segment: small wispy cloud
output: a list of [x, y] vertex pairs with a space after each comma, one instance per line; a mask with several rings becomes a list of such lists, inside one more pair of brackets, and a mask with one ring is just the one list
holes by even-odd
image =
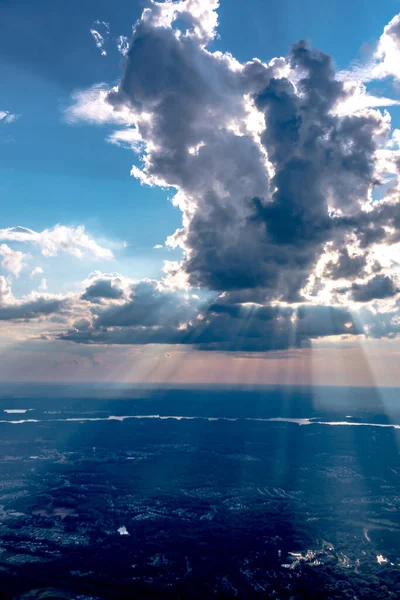
[[137, 128], [127, 128], [125, 129], [117, 130], [110, 134], [105, 140], [110, 143], [118, 146], [127, 148], [135, 151], [139, 151], [143, 144], [143, 140]]
[[129, 40], [127, 36], [121, 35], [117, 37], [117, 48], [120, 53], [124, 56], [126, 56], [129, 50]]
[[400, 101], [384, 96], [376, 96], [368, 92], [366, 85], [359, 80], [354, 80], [356, 74], [353, 74], [353, 79], [351, 79], [349, 73], [349, 79], [343, 81], [343, 86], [344, 90], [347, 94], [347, 96], [344, 100], [337, 104], [336, 110], [337, 114], [342, 115], [351, 114], [371, 108], [382, 108], [396, 105], [400, 105]]
[[30, 276], [31, 280], [32, 279], [36, 276], [40, 274], [43, 274], [44, 271], [43, 270], [41, 267], [36, 267], [31, 271]]
[[112, 259], [113, 255], [112, 251], [99, 245], [97, 242], [86, 233], [84, 226], [70, 227], [57, 225], [50, 229], [46, 229], [40, 232], [24, 227], [15, 227], [0, 229], [0, 240], [3, 241], [25, 243], [30, 243], [39, 247], [42, 255], [47, 256], [55, 256], [61, 251], [81, 259], [86, 253], [98, 259]]
[[72, 96], [72, 102], [64, 111], [64, 117], [67, 123], [72, 124], [87, 122], [98, 125], [109, 124], [124, 125], [126, 126], [133, 125], [134, 121], [131, 110], [126, 107], [116, 110], [108, 101], [108, 97], [112, 89], [104, 83], [99, 83], [86, 90], [76, 91]]
[[96, 47], [99, 49], [102, 56], [106, 56], [107, 54], [104, 46], [110, 34], [110, 28], [108, 23], [100, 20], [95, 20], [92, 27], [90, 30], [90, 32], [94, 40]]
[[42, 278], [40, 282], [39, 289], [41, 291], [46, 291], [48, 287], [46, 278]]
[[361, 81], [365, 83], [386, 78], [391, 78], [400, 79], [400, 14], [397, 14], [385, 27], [382, 34], [377, 43], [371, 57], [365, 62], [357, 60], [350, 65], [349, 69], [343, 70], [338, 74], [338, 78], [344, 81]]
[[6, 111], [0, 110], [0, 124], [9, 124], [15, 121], [19, 118], [20, 115], [12, 113], [8, 111]]

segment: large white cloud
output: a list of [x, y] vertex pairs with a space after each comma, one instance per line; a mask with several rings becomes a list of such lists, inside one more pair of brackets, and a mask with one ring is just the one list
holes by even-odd
[[[114, 117], [135, 124], [133, 149], [144, 148], [142, 168], [134, 167], [131, 172], [144, 184], [174, 187], [177, 191], [174, 202], [183, 212], [183, 227], [166, 241], [168, 245], [179, 245], [184, 251], [183, 263], [171, 267], [175, 282], [181, 272], [180, 280], [220, 291], [238, 289], [264, 291], [264, 299], [294, 298], [305, 285], [327, 242], [342, 245], [349, 236], [366, 236], [359, 229], [373, 230], [372, 190], [378, 183], [379, 172], [378, 157], [389, 137], [390, 123], [388, 116], [370, 106], [392, 104], [391, 100], [372, 97], [359, 85], [338, 81], [329, 57], [302, 44], [296, 45], [287, 59], [275, 59], [267, 65], [257, 59], [242, 65], [230, 55], [209, 51], [206, 46], [215, 36], [218, 2], [183, 2], [174, 3], [152, 3], [136, 25], [121, 83], [101, 100], [114, 106]], [[116, 133], [115, 142], [120, 138], [128, 141], [130, 133]], [[368, 220], [366, 208], [372, 213]]]
[[[286, 58], [279, 57], [265, 63], [258, 59], [242, 64], [228, 53], [212, 52], [210, 44], [216, 37], [218, 0], [182, 0], [178, 2], [150, 2], [135, 27], [129, 49], [125, 46], [124, 70], [118, 87], [100, 85], [76, 93], [64, 116], [69, 123], [87, 122], [119, 126], [106, 141], [127, 147], [140, 154], [140, 166], [134, 165], [131, 173], [145, 185], [175, 188], [174, 204], [182, 211], [182, 227], [167, 239], [166, 246], [182, 248], [183, 260], [166, 263], [167, 277], [161, 282], [133, 282], [117, 275], [93, 274], [77, 302], [82, 314], [60, 338], [84, 343], [165, 343], [190, 344], [209, 350], [267, 350], [308, 345], [312, 339], [328, 336], [397, 336], [399, 317], [399, 262], [396, 258], [400, 241], [399, 152], [397, 134], [391, 135], [391, 116], [385, 109], [398, 101], [370, 94], [359, 76], [336, 73], [331, 57], [300, 42], [294, 45]], [[374, 77], [396, 76], [398, 16], [385, 29], [374, 58]]]

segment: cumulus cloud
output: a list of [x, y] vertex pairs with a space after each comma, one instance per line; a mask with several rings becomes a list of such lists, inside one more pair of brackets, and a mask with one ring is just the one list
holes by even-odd
[[293, 47], [287, 59], [275, 59], [267, 65], [257, 59], [242, 65], [229, 55], [207, 50], [207, 44], [215, 37], [218, 2], [184, 2], [175, 3], [152, 3], [136, 26], [120, 85], [106, 96], [117, 114], [129, 114], [144, 145], [143, 168], [134, 167], [132, 172], [143, 184], [175, 187], [177, 191], [174, 202], [183, 212], [183, 227], [166, 241], [171, 246], [180, 246], [185, 254], [179, 269], [190, 284], [219, 291], [234, 290], [264, 290], [264, 300], [293, 300], [299, 296], [327, 242], [342, 243], [346, 235], [356, 234], [358, 221], [374, 232], [374, 211], [364, 211], [374, 187], [379, 184], [376, 166], [376, 154], [388, 137], [390, 126], [382, 112], [368, 108], [379, 101], [355, 103], [357, 110], [350, 111], [352, 99], [362, 96], [363, 91], [337, 80], [330, 57], [302, 42]]
[[11, 290], [10, 286], [5, 277], [0, 276], [0, 321], [12, 321], [29, 320], [62, 312], [68, 303], [65, 299], [48, 295], [39, 296], [41, 295], [32, 294], [21, 299], [16, 299]]
[[12, 303], [14, 299], [11, 290], [11, 288], [7, 280], [4, 276], [0, 276], [0, 305], [8, 304]]
[[189, 298], [182, 293], [168, 289], [159, 282], [152, 280], [144, 280], [132, 284], [128, 301], [121, 305], [113, 306], [99, 313], [97, 317], [97, 327], [125, 327], [130, 326], [149, 327], [168, 326], [172, 328], [178, 328], [182, 326], [186, 326], [192, 316], [196, 313], [197, 299]]
[[398, 14], [385, 26], [384, 31], [379, 41], [375, 57], [376, 63], [372, 71], [371, 78], [381, 78], [391, 76], [400, 79], [400, 14]]
[[40, 297], [38, 298], [10, 305], [0, 306], [0, 321], [21, 320], [28, 320], [37, 318], [41, 316], [47, 316], [59, 312], [62, 307], [62, 301], [60, 300]]
[[194, 307], [199, 304], [199, 297], [195, 295], [189, 295], [180, 291], [172, 290], [159, 281], [147, 279], [136, 281], [131, 280], [118, 274], [104, 274], [97, 271], [90, 276], [86, 282], [86, 288], [81, 298], [95, 304], [102, 304], [102, 308], [94, 307], [91, 312], [96, 316], [98, 326], [128, 326], [132, 325], [145, 326], [151, 326], [162, 325], [168, 322], [172, 326], [176, 327], [186, 324], [195, 313]]
[[362, 277], [364, 270], [367, 266], [368, 263], [366, 254], [350, 254], [348, 249], [345, 246], [339, 253], [336, 261], [329, 261], [326, 266], [325, 275], [335, 280], [340, 279], [345, 279], [350, 280], [358, 277]]
[[109, 292], [110, 287], [103, 288], [104, 282], [109, 280], [100, 279], [89, 287], [82, 297], [91, 301], [92, 289], [97, 286], [96, 298], [100, 297], [109, 301], [92, 308], [90, 318], [77, 321], [69, 331], [61, 334], [59, 338], [80, 343], [109, 344], [172, 344], [191, 345], [202, 350], [233, 351], [259, 351], [278, 350], [309, 345], [311, 340], [327, 336], [356, 335], [364, 332], [347, 308], [341, 307], [303, 305], [292, 307], [231, 304], [222, 296], [214, 302], [163, 287], [159, 282], [149, 280], [132, 283], [129, 288], [129, 294], [122, 302]]
[[28, 228], [22, 227], [13, 227], [0, 229], [0, 241], [16, 242], [23, 243], [29, 243], [38, 247], [44, 256], [55, 256], [61, 251], [81, 259], [86, 254], [98, 259], [112, 259], [113, 255], [112, 251], [99, 245], [96, 241], [87, 234], [83, 226], [71, 227], [56, 225], [55, 227], [38, 232]]
[[82, 283], [85, 291], [81, 296], [83, 299], [91, 302], [103, 299], [109, 301], [109, 300], [124, 299], [128, 298], [130, 289], [133, 282], [133, 280], [117, 272], [111, 273], [106, 273], [96, 270], [89, 275]]
[[355, 323], [354, 318], [347, 309], [341, 307], [301, 305], [297, 307], [257, 306], [248, 306], [216, 304], [211, 306], [205, 322], [197, 325], [197, 337], [192, 338], [199, 349], [207, 350], [240, 351], [260, 351], [279, 350], [296, 347], [306, 347], [310, 345], [311, 341], [322, 337], [363, 333], [360, 327]]
[[84, 293], [81, 297], [84, 300], [96, 303], [104, 299], [111, 300], [118, 300], [124, 297], [124, 289], [119, 284], [118, 278], [101, 278], [96, 280], [87, 287]]
[[[293, 45], [286, 57], [277, 57], [266, 64], [257, 58], [242, 64], [230, 54], [210, 50], [218, 26], [218, 0], [181, 0], [177, 2], [150, 2], [135, 26], [131, 43], [125, 45], [121, 82], [112, 88], [103, 84], [76, 93], [64, 116], [69, 123], [87, 122], [119, 126], [106, 140], [132, 150], [142, 159], [132, 169], [132, 174], [144, 185], [174, 188], [173, 204], [182, 211], [182, 226], [166, 240], [166, 247], [182, 249], [183, 260], [165, 263], [165, 281], [128, 282], [113, 276], [97, 276], [88, 281], [80, 300], [87, 305], [88, 317], [78, 320], [61, 338], [88, 343], [146, 344], [150, 343], [191, 344], [206, 350], [264, 350], [303, 346], [320, 337], [367, 335], [378, 337], [397, 334], [398, 304], [396, 247], [400, 242], [399, 136], [391, 131], [390, 114], [383, 109], [399, 102], [370, 93], [360, 77], [337, 74], [331, 57], [301, 41]], [[375, 77], [396, 76], [399, 15], [384, 29], [374, 60]], [[373, 308], [375, 300], [381, 303], [381, 316]]]
[[388, 298], [396, 295], [400, 291], [391, 278], [384, 275], [377, 275], [366, 282], [361, 284], [357, 283], [353, 283], [351, 289], [353, 300], [357, 302], [367, 302], [371, 300]]
[[1, 263], [3, 267], [17, 277], [18, 277], [21, 271], [25, 265], [23, 261], [25, 256], [23, 252], [11, 249], [10, 247], [5, 244], [0, 244], [0, 251]]
[[398, 299], [393, 305], [385, 307], [381, 301], [377, 307], [367, 305], [362, 307], [357, 315], [363, 324], [364, 329], [367, 333], [369, 337], [378, 339], [383, 338], [393, 339], [400, 334], [400, 305]]

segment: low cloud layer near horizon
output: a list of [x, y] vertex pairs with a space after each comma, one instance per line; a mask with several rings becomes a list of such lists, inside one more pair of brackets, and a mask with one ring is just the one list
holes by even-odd
[[[179, 2], [151, 2], [135, 25], [131, 41], [123, 40], [123, 74], [117, 87], [102, 83], [75, 93], [63, 117], [70, 126], [83, 122], [115, 128], [105, 141], [127, 148], [140, 158], [130, 173], [144, 185], [168, 189], [182, 214], [182, 226], [167, 238], [165, 247], [181, 250], [181, 260], [165, 261], [163, 278], [136, 281], [116, 272], [93, 271], [75, 290], [55, 296], [40, 290], [19, 299], [12, 294], [11, 284], [32, 257], [21, 249], [24, 244], [34, 245], [43, 254], [67, 253], [78, 258], [86, 252], [100, 260], [113, 260], [113, 252], [87, 234], [83, 228], [56, 227], [39, 233], [20, 227], [0, 230], [0, 260], [9, 275], [0, 277], [0, 318], [12, 332], [12, 323], [35, 320], [34, 335], [47, 342], [60, 341], [100, 345], [176, 345], [223, 352], [262, 352], [309, 347], [314, 340], [353, 340], [357, 338], [396, 338], [400, 329], [400, 131], [392, 128], [389, 107], [399, 103], [396, 97], [400, 76], [400, 15], [395, 16], [383, 32], [370, 63], [337, 73], [331, 57], [301, 41], [294, 44], [286, 57], [276, 57], [266, 63], [256, 58], [245, 64], [212, 48], [218, 25], [218, 0], [183, 0]], [[97, 47], [105, 54], [105, 39], [110, 33], [107, 24], [98, 20], [107, 35], [91, 30]], [[368, 91], [370, 81], [385, 81], [385, 96]], [[31, 278], [43, 270], [32, 265]]]

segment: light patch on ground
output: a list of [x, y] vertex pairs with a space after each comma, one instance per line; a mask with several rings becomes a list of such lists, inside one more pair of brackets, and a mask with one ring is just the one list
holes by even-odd
[[120, 535], [130, 535], [125, 526], [122, 526], [117, 530]]

